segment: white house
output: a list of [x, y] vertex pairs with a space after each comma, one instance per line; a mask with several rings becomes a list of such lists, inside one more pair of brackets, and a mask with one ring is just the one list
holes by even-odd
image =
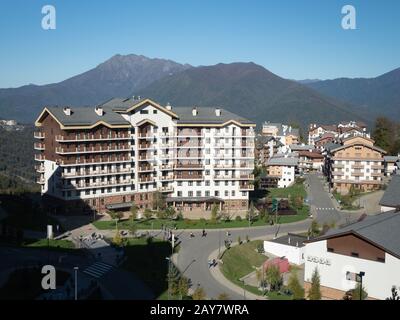
[[300, 265], [304, 263], [304, 250], [305, 246], [303, 242], [308, 238], [295, 234], [289, 234], [275, 239], [269, 240], [264, 241], [264, 250], [267, 254], [271, 254], [278, 257], [284, 257], [288, 259], [289, 263]]
[[389, 211], [374, 216], [370, 216], [361, 221], [336, 230], [329, 231], [326, 235], [307, 241], [305, 247], [305, 265], [304, 286], [307, 293], [311, 285], [312, 273], [317, 269], [320, 276], [321, 296], [326, 299], [342, 299], [346, 292], [356, 287], [356, 274], [365, 273], [362, 280], [369, 299], [385, 299], [391, 295], [391, 287], [400, 287], [400, 212]]

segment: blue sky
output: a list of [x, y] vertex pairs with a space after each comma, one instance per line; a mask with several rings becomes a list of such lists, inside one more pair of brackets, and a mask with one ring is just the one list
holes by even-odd
[[[44, 1], [28, 0], [0, 0], [0, 87], [14, 87], [30, 83], [41, 84], [57, 82], [92, 68], [117, 53], [124, 54], [134, 53], [152, 57], [166, 58], [182, 63], [189, 63], [193, 65], [211, 65], [221, 62], [252, 61], [283, 77], [294, 79], [317, 78], [323, 79], [341, 77], [374, 77], [400, 66], [400, 1], [396, 0], [259, 0], [118, 0], [110, 1], [80, 0], [48, 0]], [[57, 15], [57, 29], [44, 31], [41, 27], [41, 7], [47, 4], [55, 5]], [[347, 4], [355, 6], [357, 13], [357, 30], [345, 30], [341, 28], [341, 7]]]

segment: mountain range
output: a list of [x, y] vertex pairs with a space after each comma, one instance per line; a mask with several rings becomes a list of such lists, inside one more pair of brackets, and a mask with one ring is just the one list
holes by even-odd
[[347, 78], [342, 78], [331, 80], [307, 82], [303, 83], [309, 87], [323, 94], [351, 103], [356, 106], [355, 111], [361, 114], [371, 113], [374, 116], [384, 115], [391, 118], [400, 118], [400, 67], [394, 70], [374, 78], [357, 78], [353, 79]]
[[[395, 114], [399, 111], [400, 91], [400, 82], [399, 69], [375, 79], [342, 79], [323, 81], [318, 80], [294, 81], [282, 78], [261, 66], [254, 63], [236, 63], [194, 67], [187, 64], [180, 64], [170, 60], [160, 59], [151, 59], [143, 56], [131, 54], [132, 55], [116, 55], [91, 70], [58, 83], [39, 86], [29, 85], [16, 88], [0, 89], [0, 118], [15, 119], [20, 122], [32, 122], [44, 106], [51, 105], [93, 106], [114, 97], [126, 97], [134, 95], [146, 96], [164, 104], [168, 102], [177, 106], [218, 106], [246, 117], [260, 124], [264, 121], [275, 121], [296, 123], [304, 127], [310, 122], [329, 123], [342, 120], [360, 120], [372, 125], [374, 117], [380, 112], [384, 114]], [[361, 98], [369, 94], [375, 98]]]

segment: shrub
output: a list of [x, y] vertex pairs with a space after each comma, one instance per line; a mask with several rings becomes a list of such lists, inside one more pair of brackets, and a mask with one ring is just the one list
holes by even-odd
[[239, 221], [238, 222], [242, 221], [241, 215], [240, 217], [238, 214], [235, 218], [235, 221]]

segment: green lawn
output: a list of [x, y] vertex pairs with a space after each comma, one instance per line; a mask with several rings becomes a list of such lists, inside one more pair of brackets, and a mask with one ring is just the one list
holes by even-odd
[[307, 194], [303, 184], [302, 179], [291, 186], [286, 188], [272, 188], [268, 189], [268, 196], [274, 198], [288, 198], [290, 194], [291, 199], [299, 196], [303, 198], [304, 200], [307, 196]]
[[[202, 219], [189, 219], [179, 220], [157, 219], [150, 219], [148, 220], [142, 220], [136, 221], [136, 227], [141, 230], [160, 229], [162, 225], [173, 228], [176, 226], [177, 229], [212, 229], [225, 228], [229, 229], [236, 228], [244, 228], [249, 227], [249, 223], [248, 220], [243, 219], [240, 221], [235, 220], [227, 221], [221, 221], [214, 223], [208, 220]], [[279, 217], [279, 223], [288, 223], [300, 221], [306, 219], [308, 216], [308, 207], [304, 207], [297, 215], [289, 216], [283, 216]], [[92, 224], [97, 228], [101, 230], [111, 229], [115, 229], [115, 221], [96, 221]], [[118, 229], [128, 229], [130, 221], [128, 220], [118, 222]], [[263, 226], [268, 224], [263, 220], [255, 220], [250, 225], [252, 227]]]
[[161, 299], [165, 296], [166, 291], [168, 287], [167, 283], [168, 261], [165, 259], [171, 255], [171, 246], [169, 242], [164, 241], [157, 239], [153, 239], [153, 242], [148, 243], [144, 237], [140, 239], [129, 239], [125, 248], [125, 252], [127, 259], [123, 264], [122, 267], [128, 271], [135, 273], [142, 281], [144, 281], [155, 294], [155, 295]]
[[75, 249], [74, 245], [71, 241], [67, 240], [59, 240], [49, 239], [51, 240], [44, 239], [40, 239], [38, 240], [26, 241], [25, 244], [26, 247], [45, 248], [49, 247], [47, 248], [71, 249]]
[[[221, 271], [226, 278], [235, 284], [256, 295], [261, 295], [261, 292], [255, 287], [248, 285], [244, 285], [239, 279], [255, 270], [253, 266], [258, 267], [262, 265], [262, 263], [268, 259], [266, 256], [255, 251], [258, 246], [263, 244], [263, 240], [255, 240], [241, 245], [237, 245], [228, 250], [225, 251], [222, 258], [223, 263], [221, 267]], [[290, 297], [273, 292], [269, 292], [265, 295], [272, 300], [290, 300]]]

